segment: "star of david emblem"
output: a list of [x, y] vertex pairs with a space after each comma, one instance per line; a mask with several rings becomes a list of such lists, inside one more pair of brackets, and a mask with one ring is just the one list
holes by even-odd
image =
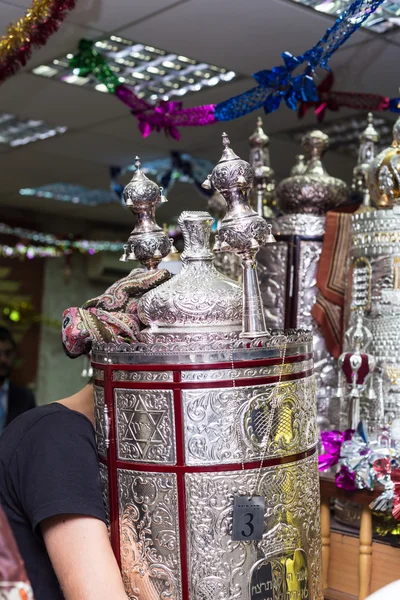
[[159, 428], [166, 414], [166, 410], [148, 410], [139, 396], [133, 409], [125, 409], [123, 413], [124, 422], [126, 426], [124, 434], [121, 441], [123, 441], [136, 444], [140, 451], [142, 459], [145, 457], [150, 447], [156, 445], [167, 445], [167, 440], [163, 433]]

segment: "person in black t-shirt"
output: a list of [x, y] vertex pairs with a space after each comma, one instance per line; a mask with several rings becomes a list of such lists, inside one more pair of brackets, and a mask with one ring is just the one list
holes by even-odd
[[[0, 437], [0, 502], [7, 517], [23, 558], [36, 600], [127, 600], [118, 566], [109, 542], [102, 496], [94, 428], [94, 408], [93, 385], [89, 384], [78, 393], [66, 399], [33, 409], [14, 420]], [[162, 270], [152, 273], [136, 269], [127, 277], [113, 285], [104, 295], [85, 304], [83, 309], [70, 309], [64, 313], [63, 332], [63, 344], [68, 355], [74, 357], [90, 351], [92, 341], [136, 341], [139, 331], [139, 323], [136, 312], [137, 302], [142, 294], [169, 278], [169, 272]], [[140, 600], [154, 600], [158, 597], [149, 580], [147, 594]]]

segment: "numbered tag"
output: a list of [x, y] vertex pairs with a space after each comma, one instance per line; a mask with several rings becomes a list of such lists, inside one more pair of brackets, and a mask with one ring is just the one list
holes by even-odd
[[236, 496], [234, 500], [232, 538], [233, 541], [240, 541], [261, 540], [263, 535], [264, 527], [265, 497], [255, 496], [251, 498], [247, 496]]

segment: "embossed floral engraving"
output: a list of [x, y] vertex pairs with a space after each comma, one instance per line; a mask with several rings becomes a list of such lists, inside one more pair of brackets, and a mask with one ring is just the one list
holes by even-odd
[[225, 369], [190, 371], [182, 371], [181, 378], [183, 382], [206, 381], [217, 381], [244, 378], [258, 378], [278, 376], [282, 370], [283, 375], [298, 373], [309, 370], [313, 368], [313, 360], [308, 360], [295, 363], [286, 363], [283, 367], [279, 364], [270, 366], [241, 368], [231, 369]]
[[142, 390], [114, 389], [116, 409], [117, 426], [117, 450], [119, 459], [140, 462], [151, 462], [171, 464], [175, 463], [174, 419], [173, 414], [173, 394], [171, 390]]
[[[257, 471], [186, 474], [187, 500], [187, 515], [189, 551], [190, 600], [214, 600], [219, 597], [228, 600], [251, 600], [250, 575], [253, 567], [266, 559], [279, 558], [283, 559], [299, 548], [304, 560], [298, 571], [299, 578], [309, 569], [310, 599], [322, 600], [321, 553], [319, 514], [319, 480], [316, 455], [294, 463], [264, 468], [257, 493], [266, 497], [265, 519], [263, 540], [255, 544], [243, 542], [233, 542], [231, 538], [234, 495], [248, 493], [254, 484]], [[307, 587], [302, 579], [302, 587]], [[293, 541], [297, 542], [293, 549]]]
[[[190, 465], [230, 463], [260, 459], [264, 449], [263, 440], [264, 432], [269, 416], [271, 398], [275, 384], [267, 385], [214, 389], [182, 390], [185, 431], [185, 462]], [[295, 454], [310, 448], [317, 443], [316, 418], [315, 380], [313, 375], [291, 382], [284, 382], [280, 384], [278, 395], [279, 403], [274, 416], [271, 434], [265, 458]]]
[[98, 451], [100, 455], [107, 456], [106, 440], [104, 408], [105, 407], [104, 398], [104, 388], [98, 386], [94, 386], [94, 408], [95, 428], [96, 442]]
[[163, 600], [182, 600], [181, 586], [179, 532], [177, 502], [176, 475], [166, 473], [142, 473], [125, 470], [118, 470], [118, 486], [119, 496], [121, 548], [121, 568], [126, 592], [131, 600], [141, 600], [145, 597]]
[[94, 380], [95, 379], [102, 381], [104, 380], [104, 372], [102, 369], [94, 368], [93, 373]]
[[312, 328], [314, 320], [311, 314], [311, 310], [315, 302], [317, 294], [316, 280], [318, 264], [322, 249], [322, 242], [312, 241], [301, 241], [300, 246], [300, 257], [298, 294], [297, 327]]
[[173, 382], [173, 373], [170, 371], [132, 371], [118, 370], [113, 372], [113, 381], [122, 381], [145, 382]]

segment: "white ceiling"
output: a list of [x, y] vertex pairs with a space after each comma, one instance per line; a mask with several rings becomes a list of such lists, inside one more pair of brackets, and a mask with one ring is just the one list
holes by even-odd
[[[246, 157], [248, 153], [247, 139], [254, 129], [256, 114], [228, 123], [199, 128], [181, 129], [182, 139], [177, 143], [156, 132], [144, 141], [138, 131], [136, 121], [125, 106], [112, 96], [35, 76], [29, 73], [33, 67], [75, 50], [81, 37], [95, 39], [111, 33], [221, 66], [247, 77], [243, 80], [185, 97], [185, 106], [218, 102], [241, 92], [253, 85], [252, 73], [281, 63], [280, 52], [301, 53], [316, 43], [333, 21], [330, 17], [285, 0], [114, 0], [77, 0], [77, 7], [43, 48], [34, 52], [28, 66], [0, 86], [0, 112], [9, 112], [24, 118], [42, 119], [51, 124], [68, 126], [68, 132], [61, 136], [14, 149], [0, 148], [1, 179], [0, 184], [0, 219], [4, 219], [11, 208], [23, 210], [21, 218], [38, 220], [41, 213], [67, 215], [85, 221], [107, 221], [115, 234], [115, 227], [127, 228], [125, 211], [120, 207], [84, 208], [18, 196], [20, 187], [34, 187], [52, 182], [67, 182], [104, 189], [109, 186], [108, 166], [130, 164], [137, 153], [144, 159], [166, 157], [171, 149], [182, 149], [194, 155], [217, 160], [220, 154], [220, 135], [225, 128], [229, 133], [236, 152]], [[366, 92], [397, 96], [399, 82], [396, 77], [400, 52], [400, 30], [384, 37], [363, 30], [356, 33], [330, 62], [336, 77], [336, 89]], [[299, 150], [295, 144], [279, 139], [280, 131], [308, 123], [314, 127], [316, 122], [311, 113], [300, 123], [296, 114], [283, 107], [279, 112], [264, 117], [264, 128], [271, 138], [271, 162], [279, 178], [286, 176]], [[190, 186], [177, 186], [171, 192], [168, 208], [171, 216], [188, 206], [202, 207], [202, 200]], [[4, 31], [8, 23], [21, 17], [31, 0], [0, 0], [0, 31]], [[324, 163], [332, 174], [349, 179], [353, 165], [350, 158], [329, 152]], [[328, 118], [337, 118], [338, 114], [331, 113]]]

